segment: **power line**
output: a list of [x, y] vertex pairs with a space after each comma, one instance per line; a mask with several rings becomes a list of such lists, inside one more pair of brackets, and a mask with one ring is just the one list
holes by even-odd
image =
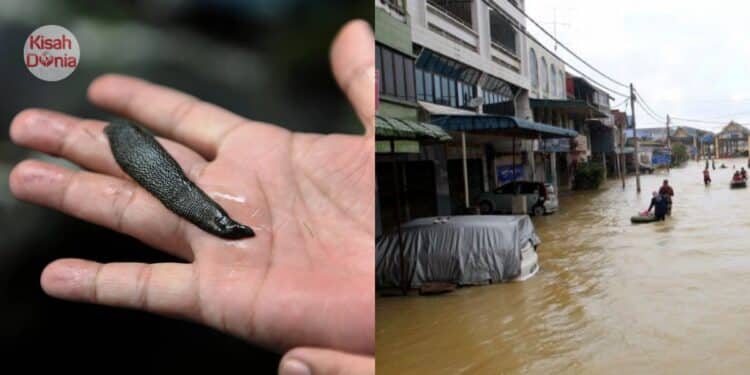
[[[613, 106], [616, 108], [628, 103], [630, 95], [624, 94], [608, 87], [595, 80], [572, 65], [553, 52], [528, 32], [514, 23], [511, 23], [514, 28], [536, 43], [548, 53], [562, 61], [564, 65], [579, 74], [593, 83], [596, 88], [626, 98], [623, 103]], [[586, 61], [560, 41], [526, 13], [523, 9], [511, 3], [514, 8], [545, 34], [583, 64], [597, 73], [615, 84], [625, 88], [629, 88], [629, 86], [617, 80], [604, 73]], [[659, 115], [648, 103], [638, 91], [635, 91], [635, 96], [640, 100], [636, 100], [636, 104], [652, 119], [659, 123], [666, 122], [666, 116]], [[671, 118], [675, 120], [715, 125], [724, 125], [724, 122], [711, 121], [676, 117]], [[490, 0], [482, 0], [486, 5], [499, 13], [504, 13], [496, 4]]]
[[[672, 119], [686, 122], [690, 122], [706, 124], [715, 125], [726, 125], [729, 121], [695, 119], [671, 116]], [[655, 116], [660, 118], [659, 121], [665, 121], [661, 119], [662, 116], [658, 115], [648, 104], [648, 103], [637, 90], [635, 92], [637, 96], [646, 108], [642, 106], [640, 107], [653, 118], [651, 115], [655, 115]], [[750, 113], [748, 112], [736, 114], [735, 115]]]
[[[516, 8], [523, 16], [539, 28], [543, 32], [564, 49], [588, 67], [614, 83], [620, 86], [625, 88], [629, 88], [629, 86], [618, 81], [612, 78], [606, 74], [596, 68], [590, 64], [571, 50], [564, 44], [561, 42], [527, 14], [525, 12], [521, 7], [515, 5], [511, 2], [510, 4]], [[489, 3], [487, 0], [485, 3]], [[496, 4], [492, 4], [493, 7]]]
[[[514, 23], [511, 23], [514, 28], [536, 43], [548, 53], [553, 56], [559, 59], [565, 65], [583, 77], [587, 79], [596, 85], [599, 90], [614, 94], [623, 97], [629, 97], [629, 95], [621, 93], [606, 86], [600, 83], [579, 70], [575, 67], [558, 56], [525, 30]], [[490, 0], [483, 0], [486, 5], [487, 5], [497, 12], [502, 13], [502, 10], [495, 4]]]
[[666, 119], [662, 119], [652, 113], [646, 109], [640, 100], [636, 100], [636, 104], [652, 119], [657, 122], [659, 122], [663, 123]]
[[611, 107], [612, 108], [616, 108], [616, 109], [623, 106], [628, 104], [629, 98], [625, 98], [622, 102]]
[[714, 121], [710, 121], [697, 119], [693, 119], [677, 117], [672, 117], [672, 119], [688, 122], [702, 123], [709, 124], [721, 125], [725, 125], [729, 122]]
[[[574, 52], [563, 43], [558, 40], [556, 36], [550, 33], [535, 20], [528, 15], [523, 9], [510, 2], [522, 15], [560, 46], [586, 66], [617, 85], [627, 88], [629, 86], [615, 79], [604, 73], [589, 63]], [[548, 49], [539, 41], [524, 30], [521, 29], [514, 24], [513, 26], [529, 38], [533, 40], [548, 52], [562, 61], [567, 66], [584, 77], [596, 84], [615, 94], [625, 97], [630, 97], [605, 86], [583, 73]], [[635, 91], [635, 95], [640, 99], [636, 101], [640, 108], [650, 117], [658, 122], [666, 121], [666, 116], [662, 116], [656, 113], [638, 91]], [[672, 117], [672, 119], [683, 121], [717, 125], [721, 125], [726, 124], [723, 122], [711, 121], [676, 117]], [[499, 11], [496, 5], [487, 0], [483, 1], [495, 10]], [[628, 103], [626, 98], [624, 103]], [[622, 103], [614, 107], [619, 107]]]
[[666, 116], [660, 115], [654, 111], [637, 91], [635, 91], [635, 95], [638, 100], [636, 101], [640, 108], [645, 112], [653, 119], [660, 122], [666, 122]]
[[636, 96], [639, 100], [648, 110], [650, 112], [657, 117], [662, 117], [666, 119], [666, 116], [659, 115], [648, 103], [645, 99], [636, 88], [634, 91]]

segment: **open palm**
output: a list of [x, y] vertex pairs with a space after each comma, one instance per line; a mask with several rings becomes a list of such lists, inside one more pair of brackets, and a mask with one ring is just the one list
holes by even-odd
[[213, 105], [168, 88], [125, 76], [107, 75], [91, 83], [88, 96], [95, 104], [141, 123], [162, 137], [159, 141], [186, 171], [187, 175], [224, 208], [232, 218], [255, 229], [255, 238], [231, 241], [212, 236], [169, 211], [159, 201], [126, 176], [113, 159], [103, 129], [106, 123], [39, 109], [26, 110], [15, 117], [10, 130], [15, 143], [68, 159], [86, 169], [80, 172], [37, 161], [23, 161], [11, 172], [11, 189], [18, 198], [50, 207], [135, 237], [152, 246], [185, 259], [188, 263], [100, 263], [73, 259], [56, 260], [44, 270], [41, 281], [45, 292], [60, 298], [139, 309], [194, 320], [279, 351], [302, 345], [326, 347], [361, 353], [374, 352], [374, 229], [373, 225], [374, 167], [374, 90], [373, 41], [367, 25], [356, 21], [343, 28], [332, 48], [332, 70], [366, 127], [366, 136], [296, 134], [279, 127], [247, 120]]

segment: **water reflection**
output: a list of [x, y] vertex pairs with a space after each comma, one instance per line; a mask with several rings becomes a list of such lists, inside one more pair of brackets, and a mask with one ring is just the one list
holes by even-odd
[[[377, 304], [377, 373], [408, 373], [453, 374], [458, 373], [691, 373], [744, 372], [750, 362], [745, 336], [750, 332], [750, 271], [750, 258], [748, 242], [750, 190], [729, 188], [733, 163], [739, 168], [746, 160], [727, 161], [728, 169], [712, 171], [713, 184], [706, 188], [702, 182], [702, 163], [691, 162], [685, 167], [642, 177], [642, 194], [636, 195], [634, 178], [629, 178], [624, 192], [619, 181], [610, 181], [606, 189], [561, 198], [561, 212], [534, 220], [543, 242], [539, 249], [541, 272], [526, 283], [467, 288], [439, 297], [378, 298]], [[664, 222], [631, 225], [629, 217], [647, 208], [651, 194], [668, 177], [675, 190], [673, 216]]]

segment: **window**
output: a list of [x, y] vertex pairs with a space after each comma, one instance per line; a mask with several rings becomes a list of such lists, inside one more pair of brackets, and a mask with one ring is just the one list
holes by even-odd
[[429, 102], [433, 102], [435, 100], [434, 98], [432, 82], [432, 74], [427, 72], [424, 72], [425, 79], [424, 80], [424, 84], [425, 100]]
[[437, 103], [442, 103], [442, 87], [439, 75], [433, 75], [434, 93], [434, 102]]
[[475, 96], [474, 88], [481, 72], [453, 60], [425, 49], [416, 51], [419, 55], [415, 65], [416, 85], [416, 95], [420, 100], [453, 107], [466, 107], [470, 99]]
[[464, 98], [462, 94], [463, 90], [463, 85], [459, 80], [457, 83], [458, 96], [457, 94], [457, 106], [460, 107], [464, 106], [465, 100], [464, 102]]
[[514, 182], [510, 182], [497, 189], [496, 192], [499, 191], [500, 194], [515, 194], [517, 191], [518, 183]]
[[547, 93], [549, 92], [548, 70], [546, 60], [543, 56], [541, 59], [541, 68], [540, 66], [541, 74], [541, 86], [542, 92]]
[[386, 5], [390, 8], [397, 11], [402, 14], [405, 12], [405, 8], [404, 4], [405, 0], [380, 0], [380, 2]]
[[485, 107], [484, 108], [485, 112], [487, 113], [499, 115], [515, 115], [514, 94], [514, 89], [510, 84], [498, 78], [491, 76], [489, 76], [482, 88]]
[[390, 50], [384, 49], [382, 52], [382, 57], [383, 59], [382, 64], [383, 70], [382, 75], [384, 80], [382, 88], [383, 88], [382, 93], [395, 96], [395, 87], [393, 67], [393, 54]]
[[438, 8], [456, 18], [460, 22], [473, 29], [472, 14], [472, 10], [473, 0], [428, 0], [428, 3]]
[[377, 81], [378, 91], [382, 93], [383, 82], [382, 65], [381, 63], [382, 59], [382, 55], [381, 50], [377, 45], [375, 50], [376, 54], [375, 59], [376, 68], [376, 72], [378, 72], [378, 76], [376, 77]]
[[502, 47], [515, 55], [517, 54], [516, 44], [517, 34], [513, 25], [508, 18], [491, 8], [489, 12], [490, 18], [490, 33], [492, 42]]
[[551, 64], [550, 67], [550, 94], [554, 96], [557, 96], [559, 91], [558, 90], [558, 83], [556, 70], [554, 65]]
[[539, 77], [537, 57], [535, 52], [533, 48], [529, 50], [529, 59], [530, 69], [531, 83], [532, 87], [537, 88], [539, 87]]
[[443, 76], [424, 71], [418, 68], [416, 70], [416, 97], [420, 100], [456, 107], [464, 107], [473, 96], [473, 86], [467, 83]]
[[406, 94], [404, 70], [404, 60], [403, 56], [398, 54], [394, 54], [394, 73], [396, 94], [395, 96], [399, 98], [405, 98]]
[[414, 61], [411, 57], [397, 52], [383, 46], [376, 45], [376, 67], [380, 73], [379, 76], [379, 93], [388, 96], [407, 101], [416, 101]]

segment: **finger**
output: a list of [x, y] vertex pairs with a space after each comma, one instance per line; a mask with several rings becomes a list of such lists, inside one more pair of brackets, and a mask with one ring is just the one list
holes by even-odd
[[152, 246], [186, 259], [192, 259], [192, 253], [185, 234], [185, 226], [182, 219], [172, 213], [155, 198], [131, 181], [104, 175], [83, 171], [73, 171], [63, 167], [33, 160], [27, 160], [17, 165], [11, 172], [9, 179], [11, 192], [19, 199], [52, 208], [75, 217], [109, 228], [136, 238]]
[[328, 349], [310, 348], [297, 348], [288, 352], [282, 359], [280, 363], [279, 370], [279, 375], [298, 375], [302, 374], [319, 375], [334, 375], [353, 374], [360, 375], [375, 374], [375, 359], [371, 357], [346, 353]]
[[[99, 121], [85, 120], [57, 112], [38, 109], [29, 109], [19, 113], [12, 121], [10, 131], [11, 138], [16, 144], [34, 149], [49, 154], [65, 158], [89, 170], [124, 178], [129, 178], [116, 163], [112, 155], [107, 138], [103, 131], [106, 123]], [[206, 162], [200, 155], [180, 144], [168, 140], [156, 138], [182, 167], [189, 174], [194, 170], [201, 168]]]
[[141, 263], [112, 263], [104, 264], [78, 259], [62, 259], [50, 263], [43, 271], [40, 280], [42, 288], [48, 295], [66, 300], [142, 310], [164, 315], [193, 319], [197, 318], [198, 310], [197, 287], [192, 265], [173, 263], [145, 264]]
[[374, 137], [375, 111], [375, 74], [374, 57], [375, 41], [370, 27], [365, 21], [352, 21], [345, 25], [334, 40], [331, 51], [331, 62], [334, 75], [339, 85], [347, 96], [366, 128], [366, 135]]
[[90, 86], [88, 92], [89, 99], [97, 105], [139, 122], [165, 137], [181, 143], [191, 148], [209, 160], [214, 158], [221, 140], [235, 128], [247, 122], [244, 118], [211, 104], [176, 90], [131, 77], [109, 74], [97, 78]]

